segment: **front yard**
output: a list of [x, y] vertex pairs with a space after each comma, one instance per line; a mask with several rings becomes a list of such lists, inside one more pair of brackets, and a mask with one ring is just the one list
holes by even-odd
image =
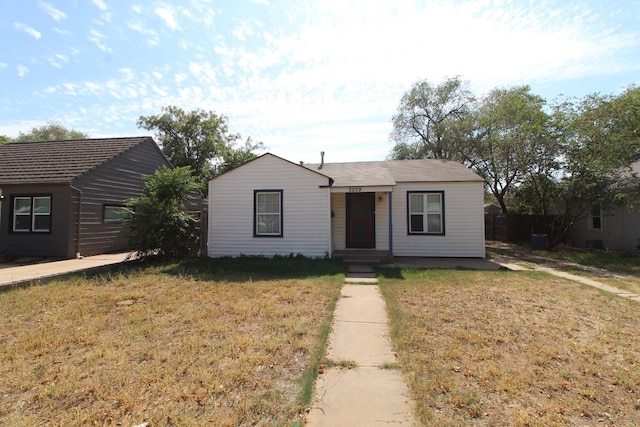
[[[78, 278], [0, 294], [0, 426], [52, 425], [56, 426], [101, 425], [133, 426], [147, 422], [149, 427], [186, 425], [245, 426], [300, 426], [326, 345], [331, 317], [343, 283], [342, 265], [325, 260], [284, 259], [207, 260], [174, 264], [145, 265], [87, 279]], [[379, 283], [390, 315], [391, 333], [398, 360], [417, 405], [417, 415], [424, 426], [559, 426], [563, 425], [604, 426], [640, 425], [640, 304], [534, 271], [383, 270]]]
[[536, 272], [485, 272], [441, 270], [421, 271], [403, 270], [399, 279], [397, 272], [389, 271], [380, 286], [390, 311], [391, 331], [401, 367], [417, 404], [417, 414], [425, 426], [455, 426], [466, 425], [489, 426], [625, 426], [640, 425], [640, 320], [638, 303], [599, 292], [591, 288]]
[[[234, 426], [242, 425], [289, 426], [299, 423], [309, 397], [328, 334], [330, 318], [344, 278], [332, 264], [318, 266], [328, 275], [300, 275], [297, 270], [305, 268], [305, 261], [283, 260], [270, 267], [260, 266], [260, 260], [234, 263], [197, 263], [184, 266], [165, 265], [121, 272], [110, 276], [63, 281], [0, 294], [0, 426], [53, 426], [113, 425], [132, 426], [148, 422], [150, 427], [197, 425]], [[287, 274], [291, 264], [296, 268]]]

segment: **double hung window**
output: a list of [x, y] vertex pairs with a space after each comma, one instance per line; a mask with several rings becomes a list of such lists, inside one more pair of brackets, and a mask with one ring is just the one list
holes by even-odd
[[444, 192], [407, 192], [408, 212], [408, 233], [413, 234], [444, 235]]
[[282, 197], [283, 193], [282, 190], [254, 190], [254, 237], [283, 237], [283, 232]]

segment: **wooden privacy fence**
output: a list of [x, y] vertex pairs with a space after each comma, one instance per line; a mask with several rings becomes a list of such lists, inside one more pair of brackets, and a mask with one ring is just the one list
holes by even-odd
[[540, 238], [541, 235], [551, 235], [554, 216], [534, 215], [492, 214], [485, 214], [485, 236], [486, 240], [491, 240], [515, 243], [532, 242]]

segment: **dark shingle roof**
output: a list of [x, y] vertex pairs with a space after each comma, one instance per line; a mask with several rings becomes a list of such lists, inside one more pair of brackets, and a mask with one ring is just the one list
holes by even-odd
[[91, 139], [41, 142], [11, 143], [0, 145], [0, 184], [69, 183], [77, 177], [112, 159], [118, 155], [147, 140], [153, 141], [151, 137], [134, 137], [130, 138]]
[[318, 164], [304, 164], [308, 168], [329, 176], [334, 180], [334, 187], [359, 186], [387, 186], [402, 182], [483, 182], [482, 178], [470, 169], [460, 163], [446, 160], [424, 159], [422, 160], [403, 160], [333, 163], [325, 163], [320, 170]]

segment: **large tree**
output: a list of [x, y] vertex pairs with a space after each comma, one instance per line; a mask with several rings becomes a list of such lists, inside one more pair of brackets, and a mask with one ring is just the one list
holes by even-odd
[[236, 145], [241, 138], [239, 134], [231, 133], [228, 128], [226, 117], [211, 111], [206, 111], [198, 109], [188, 112], [176, 106], [162, 107], [162, 115], [141, 116], [137, 122], [138, 127], [155, 131], [157, 139], [166, 155], [174, 166], [181, 167], [188, 166], [192, 167], [196, 175], [205, 181], [218, 173], [218, 165], [230, 165], [237, 166], [236, 161], [248, 159], [254, 156], [253, 151], [263, 148], [261, 143], [253, 144], [249, 138], [244, 145], [236, 149]]
[[594, 205], [598, 205], [605, 209], [624, 202], [631, 203], [637, 202], [639, 181], [631, 172], [631, 164], [638, 159], [640, 152], [640, 87], [630, 87], [619, 96], [591, 94], [579, 100], [565, 99], [558, 102], [553, 106], [552, 131], [558, 144], [555, 158], [558, 166], [538, 176], [530, 174], [515, 193], [515, 199], [521, 206], [526, 205], [528, 213], [541, 214], [555, 214], [550, 239], [551, 247], [560, 242], [573, 225], [590, 214]]
[[466, 162], [484, 178], [488, 187], [500, 205], [503, 213], [507, 213], [508, 209], [506, 195], [528, 175], [534, 176], [548, 173], [556, 167], [556, 160], [557, 147], [549, 132], [550, 116], [544, 112], [545, 100], [532, 93], [527, 85], [505, 89], [494, 89], [483, 99], [479, 108], [474, 115], [474, 124], [464, 151]]
[[428, 158], [461, 160], [460, 149], [464, 142], [468, 132], [463, 128], [469, 114], [473, 108], [474, 97], [468, 89], [468, 85], [458, 77], [450, 78], [435, 86], [426, 80], [416, 82], [409, 91], [405, 93], [392, 120], [393, 126], [391, 137], [396, 143], [390, 155], [392, 159], [413, 159]]
[[34, 127], [28, 132], [19, 132], [19, 136], [13, 139], [14, 142], [27, 142], [58, 141], [69, 140], [84, 139], [89, 138], [87, 134], [83, 132], [69, 129], [58, 123], [50, 122], [48, 124], [38, 127]]
[[5, 135], [0, 135], [0, 145], [11, 142], [11, 138]]

